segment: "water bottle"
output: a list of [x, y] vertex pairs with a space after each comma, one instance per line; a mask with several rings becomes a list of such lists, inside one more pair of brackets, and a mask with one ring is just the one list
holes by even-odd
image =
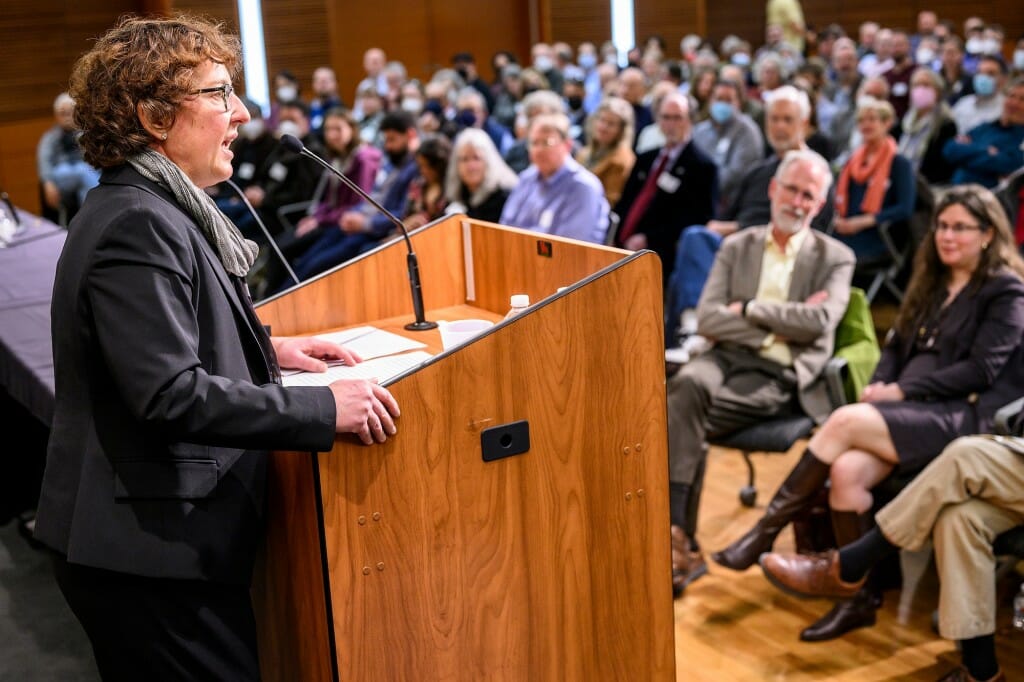
[[1022, 583], [1021, 588], [1019, 592], [1014, 599], [1013, 604], [1013, 619], [1012, 624], [1015, 630], [1024, 631], [1024, 583]]
[[510, 297], [510, 305], [511, 307], [508, 313], [506, 314], [505, 319], [510, 319], [523, 312], [530, 306], [530, 299], [528, 295], [524, 294], [515, 294]]

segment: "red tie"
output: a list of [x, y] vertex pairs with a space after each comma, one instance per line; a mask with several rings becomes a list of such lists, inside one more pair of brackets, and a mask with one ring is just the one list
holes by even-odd
[[1022, 186], [1018, 197], [1019, 201], [1017, 219], [1016, 217], [1015, 234], [1016, 242], [1018, 246], [1024, 245], [1024, 186]]
[[664, 171], [669, 159], [670, 154], [668, 149], [664, 147], [655, 166], [646, 180], [644, 185], [632, 205], [618, 234], [618, 241], [621, 245], [633, 234], [647, 210], [656, 193], [658, 179]]

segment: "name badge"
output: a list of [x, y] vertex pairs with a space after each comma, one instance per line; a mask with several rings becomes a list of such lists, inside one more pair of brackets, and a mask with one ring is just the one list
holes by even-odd
[[677, 177], [673, 175], [668, 171], [664, 171], [657, 181], [657, 187], [668, 193], [672, 194], [677, 191], [681, 184], [681, 180]]
[[723, 138], [717, 143], [716, 148], [716, 152], [718, 156], [724, 157], [726, 156], [730, 147], [731, 140], [727, 138]]
[[553, 223], [554, 215], [554, 211], [551, 209], [547, 209], [542, 211], [539, 217], [539, 226], [545, 230], [550, 229]]
[[281, 182], [288, 176], [288, 170], [286, 166], [280, 162], [276, 162], [271, 167], [268, 172], [269, 177], [276, 181]]
[[901, 82], [893, 83], [892, 92], [893, 96], [901, 97], [906, 95], [908, 91], [908, 84]]
[[246, 162], [239, 165], [237, 173], [239, 177], [244, 180], [250, 180], [253, 178], [255, 171], [255, 167], [253, 163]]

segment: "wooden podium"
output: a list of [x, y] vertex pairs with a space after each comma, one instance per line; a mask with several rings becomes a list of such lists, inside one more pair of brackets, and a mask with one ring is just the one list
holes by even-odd
[[[387, 384], [402, 409], [397, 435], [382, 445], [364, 446], [354, 437], [339, 437], [329, 453], [275, 453], [269, 482], [267, 547], [253, 583], [265, 680], [341, 681], [442, 680], [675, 680], [669, 532], [668, 477], [660, 260], [652, 252], [632, 253], [453, 216], [420, 229], [411, 236], [419, 257], [428, 319], [482, 318], [501, 321], [513, 293], [529, 293], [533, 308], [450, 352], [441, 352], [439, 332], [405, 332], [400, 325], [412, 320], [404, 242], [394, 241], [259, 306], [258, 314], [276, 335], [295, 335], [367, 323], [426, 342], [433, 360]], [[481, 436], [512, 452], [523, 436], [512, 423], [528, 423], [528, 451], [484, 462]]]

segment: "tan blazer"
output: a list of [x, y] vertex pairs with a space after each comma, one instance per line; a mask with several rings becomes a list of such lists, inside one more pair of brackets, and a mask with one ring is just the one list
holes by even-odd
[[620, 145], [591, 168], [588, 162], [589, 155], [586, 149], [581, 152], [578, 161], [594, 174], [600, 181], [604, 189], [606, 198], [610, 205], [614, 206], [621, 196], [623, 188], [635, 163], [636, 157], [633, 151], [627, 147]]
[[[823, 368], [833, 353], [835, 330], [846, 310], [855, 260], [853, 252], [838, 241], [816, 230], [811, 230], [798, 253], [792, 276], [787, 303], [760, 302], [749, 308], [746, 316], [739, 316], [728, 310], [729, 303], [754, 299], [758, 288], [767, 227], [750, 227], [726, 238], [716, 258], [698, 306], [698, 333], [717, 342], [726, 342], [759, 351], [767, 336], [772, 333], [785, 338], [791, 351], [798, 384], [799, 401], [804, 411], [821, 424], [832, 409], [821, 375]], [[824, 303], [809, 305], [804, 302], [816, 291], [827, 291], [828, 297]]]

